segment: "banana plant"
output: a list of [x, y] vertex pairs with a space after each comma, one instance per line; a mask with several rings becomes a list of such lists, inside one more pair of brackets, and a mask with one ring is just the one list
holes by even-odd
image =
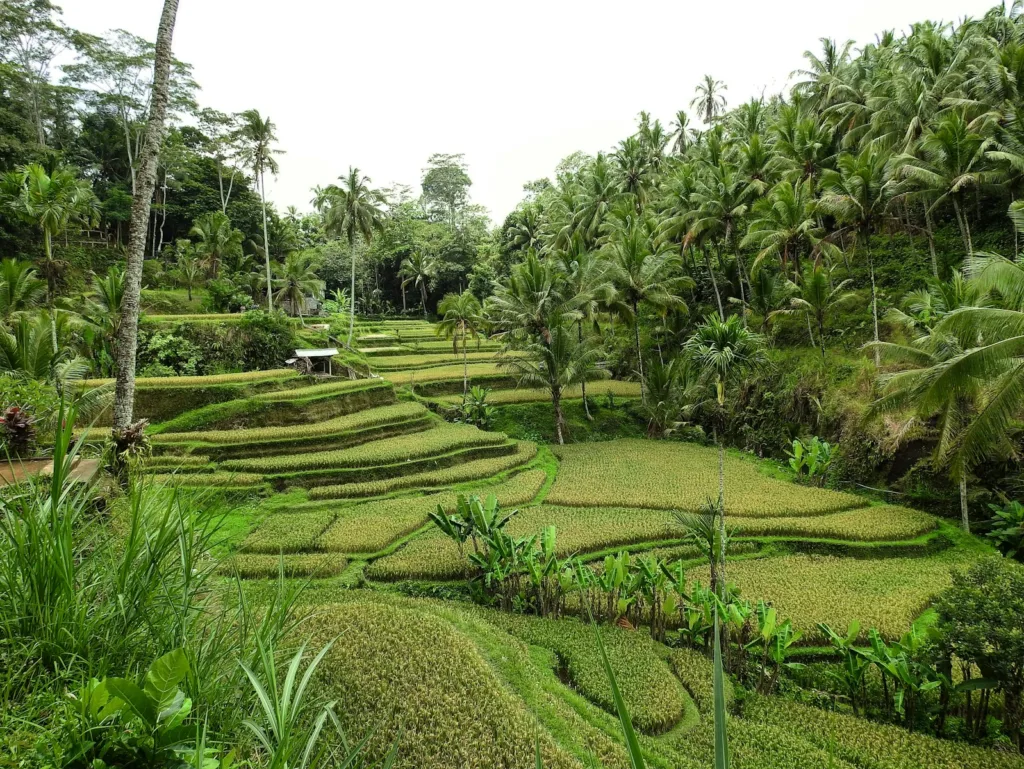
[[819, 623], [817, 627], [841, 656], [841, 662], [838, 670], [830, 670], [829, 675], [845, 689], [855, 715], [859, 715], [858, 703], [864, 699], [864, 676], [872, 661], [855, 644], [860, 634], [860, 624], [855, 620], [850, 622], [845, 636], [839, 634], [826, 623]]
[[761, 651], [760, 676], [758, 691], [763, 694], [770, 694], [776, 685], [783, 669], [799, 669], [803, 667], [802, 663], [788, 662], [787, 657], [794, 644], [802, 637], [801, 633], [793, 628], [790, 619], [779, 623], [776, 609], [767, 605], [763, 600], [758, 603], [756, 614], [758, 627], [756, 637], [746, 645], [748, 649], [760, 647]]

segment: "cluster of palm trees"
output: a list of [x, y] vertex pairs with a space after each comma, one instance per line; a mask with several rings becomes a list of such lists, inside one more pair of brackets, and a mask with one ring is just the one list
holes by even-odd
[[[526, 255], [485, 305], [485, 314], [516, 355], [502, 361], [519, 379], [551, 386], [559, 435], [566, 427], [558, 406], [559, 388], [601, 375], [605, 355], [593, 353], [596, 324], [629, 323], [636, 371], [648, 392], [654, 384], [662, 394], [668, 365], [693, 334], [690, 307], [715, 311], [705, 324], [753, 325], [770, 337], [777, 317], [806, 318], [808, 340], [825, 356], [830, 320], [842, 308], [872, 312], [871, 351], [877, 363], [898, 361], [912, 370], [882, 378], [884, 394], [876, 410], [911, 409], [919, 420], [939, 421], [937, 456], [963, 485], [970, 466], [1009, 450], [1007, 436], [1024, 403], [1024, 382], [1020, 382], [1024, 274], [1015, 262], [975, 252], [978, 225], [1001, 227], [1017, 256], [1015, 223], [1024, 223], [1024, 119], [1024, 18], [1000, 5], [981, 18], [952, 25], [922, 22], [901, 37], [887, 32], [860, 50], [825, 39], [821, 54], [805, 53], [807, 64], [789, 95], [755, 99], [728, 111], [722, 82], [705, 77], [691, 105], [704, 125], [695, 131], [682, 111], [669, 129], [642, 113], [637, 131], [608, 153], [600, 153], [523, 204], [507, 225], [507, 241]], [[882, 306], [875, 270], [884, 236], [896, 233], [927, 249], [931, 273], [919, 277], [929, 288], [908, 298], [903, 309]], [[881, 326], [885, 322], [906, 327], [898, 342], [881, 342]], [[943, 253], [937, 231], [950, 228], [960, 246]], [[673, 377], [689, 378], [688, 365], [677, 365]], [[956, 272], [964, 257], [968, 281]]]

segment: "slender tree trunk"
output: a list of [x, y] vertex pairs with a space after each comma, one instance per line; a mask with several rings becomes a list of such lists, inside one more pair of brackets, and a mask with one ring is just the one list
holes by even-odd
[[965, 249], [968, 256], [973, 255], [973, 250], [970, 232], [968, 223], [966, 213], [962, 211], [960, 204], [955, 195], [952, 196], [954, 210], [961, 233]]
[[724, 322], [724, 311], [721, 298], [718, 287], [716, 278], [706, 249], [703, 249], [704, 256], [707, 269], [711, 278], [720, 317]]
[[[589, 406], [587, 401], [586, 382], [585, 375], [581, 380], [581, 387], [586, 420], [590, 421], [594, 420], [589, 410]], [[578, 329], [578, 340], [581, 346], [583, 342], [582, 319], [577, 323]]]
[[564, 418], [561, 403], [561, 388], [557, 386], [553, 386], [551, 390], [552, 394], [552, 400], [555, 417], [556, 434], [559, 445], [564, 445], [564, 434], [563, 430]]
[[260, 182], [262, 209], [265, 260], [267, 289], [267, 297], [268, 311], [273, 312], [272, 288], [270, 246], [269, 241], [267, 220], [264, 171], [261, 168], [260, 175]]
[[970, 533], [970, 528], [969, 515], [967, 501], [967, 491], [966, 472], [961, 474], [959, 482], [959, 491], [962, 522], [962, 527], [965, 532]]
[[351, 272], [350, 293], [350, 325], [347, 344], [351, 350], [353, 344], [355, 307], [355, 278], [356, 276], [355, 263], [356, 258], [354, 249], [355, 235], [354, 231], [350, 233], [348, 240], [350, 253]]
[[468, 362], [467, 355], [466, 332], [465, 326], [463, 323], [462, 334], [463, 362], [464, 372], [464, 381], [463, 406], [464, 408], [468, 395]]
[[633, 301], [635, 341], [636, 350], [638, 357], [638, 366], [640, 381], [642, 402], [645, 402], [646, 392], [644, 381], [644, 373], [641, 346], [640, 342], [639, 325], [638, 302]]
[[930, 209], [926, 203], [924, 204], [925, 216], [926, 232], [930, 253], [933, 277], [938, 281], [939, 275], [937, 255], [935, 246], [934, 235], [934, 229]]
[[155, 61], [150, 113], [146, 128], [147, 138], [141, 158], [137, 182], [139, 187], [133, 200], [124, 291], [121, 306], [121, 322], [117, 337], [116, 361], [117, 365], [114, 404], [114, 429], [123, 429], [132, 423], [135, 382], [135, 363], [138, 339], [138, 323], [142, 273], [151, 201], [156, 182], [157, 161], [165, 130], [172, 53], [171, 45], [179, 0], [165, 0], [159, 24], [155, 50]]

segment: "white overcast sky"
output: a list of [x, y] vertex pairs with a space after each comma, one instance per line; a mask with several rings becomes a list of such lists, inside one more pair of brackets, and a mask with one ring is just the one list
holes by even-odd
[[[180, 0], [174, 43], [174, 55], [194, 65], [202, 105], [232, 112], [255, 107], [277, 124], [282, 155], [280, 176], [267, 189], [281, 210], [289, 204], [308, 211], [312, 186], [329, 183], [354, 164], [381, 186], [400, 181], [417, 187], [427, 157], [434, 152], [465, 153], [473, 183], [472, 196], [499, 223], [522, 197], [522, 183], [551, 174], [559, 160], [577, 149], [592, 153], [610, 147], [633, 131], [639, 111], [647, 110], [668, 125], [677, 109], [687, 108], [697, 81], [707, 72], [726, 82], [730, 106], [762, 92], [777, 92], [802, 63], [801, 54], [823, 36], [867, 42], [883, 29], [904, 29], [914, 21], [981, 16], [994, 0], [759, 0], [633, 0], [629, 2], [598, 0], [455, 0], [345, 2], [334, 0]], [[120, 27], [153, 40], [162, 0], [58, 0], [68, 24], [93, 34]]]

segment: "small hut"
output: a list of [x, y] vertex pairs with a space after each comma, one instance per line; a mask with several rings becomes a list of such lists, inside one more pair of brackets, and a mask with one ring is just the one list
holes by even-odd
[[294, 357], [287, 359], [286, 364], [299, 367], [305, 373], [313, 375], [333, 376], [332, 358], [338, 354], [338, 348], [322, 348], [320, 349], [296, 349]]

